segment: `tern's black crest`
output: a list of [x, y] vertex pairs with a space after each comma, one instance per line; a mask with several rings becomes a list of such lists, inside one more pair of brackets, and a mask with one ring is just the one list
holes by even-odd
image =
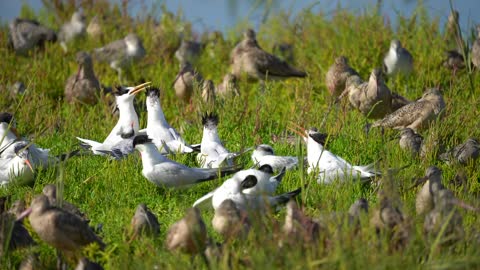
[[121, 138], [126, 139], [133, 137], [135, 134], [135, 132], [133, 128], [131, 129], [127, 132], [125, 132], [120, 134]]
[[151, 143], [152, 141], [153, 140], [149, 138], [148, 135], [138, 135], [134, 138], [133, 143], [133, 147], [135, 147], [135, 146], [140, 144]]
[[207, 127], [208, 128], [216, 128], [218, 125], [218, 121], [219, 123], [218, 117], [216, 114], [212, 113], [208, 114], [207, 112], [202, 118], [202, 122], [203, 126]]
[[324, 145], [326, 140], [328, 136], [329, 135], [321, 133], [317, 131], [316, 132], [316, 128], [311, 128], [308, 135], [316, 142], [322, 145]]
[[261, 171], [269, 174], [273, 174], [273, 170], [272, 166], [271, 166], [267, 164], [263, 165], [258, 169]]
[[155, 87], [149, 87], [146, 89], [146, 93], [148, 97], [154, 98], [156, 97], [157, 99], [160, 95], [160, 89]]
[[28, 145], [28, 143], [26, 142], [17, 142], [19, 143], [15, 143], [14, 148], [14, 152], [17, 154], [24, 149], [26, 149]]
[[270, 145], [262, 144], [260, 145], [258, 145], [257, 148], [259, 150], [261, 150], [268, 153], [272, 155], [274, 154], [274, 150], [273, 149]]
[[244, 189], [246, 189], [254, 187], [257, 183], [258, 180], [257, 179], [254, 175], [248, 175], [241, 183], [241, 187]]
[[124, 87], [122, 86], [117, 85], [113, 87], [113, 89], [112, 93], [117, 96], [120, 96], [128, 93], [129, 91], [127, 87]]
[[13, 119], [13, 115], [7, 112], [4, 112], [0, 113], [0, 123], [6, 122], [4, 123], [10, 124]]

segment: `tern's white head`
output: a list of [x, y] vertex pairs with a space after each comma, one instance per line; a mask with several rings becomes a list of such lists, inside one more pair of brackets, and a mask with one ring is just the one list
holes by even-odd
[[206, 140], [210, 141], [214, 141], [220, 143], [221, 143], [218, 135], [218, 131], [217, 128], [219, 120], [217, 115], [213, 113], [209, 114], [205, 114], [202, 118], [202, 123], [204, 127], [202, 141]]
[[127, 87], [119, 86], [115, 88], [113, 92], [115, 96], [116, 104], [119, 109], [126, 106], [133, 106], [133, 101], [135, 97], [135, 95], [144, 90], [147, 86], [151, 84], [150, 82], [147, 82], [134, 87]]
[[398, 40], [395, 39], [391, 41], [390, 50], [395, 51], [400, 50], [398, 49], [402, 48], [401, 42]]
[[274, 155], [274, 151], [272, 147], [269, 145], [265, 144], [261, 144], [257, 146], [253, 152], [251, 157], [254, 162], [259, 162], [262, 157], [269, 155]]
[[19, 141], [12, 144], [14, 153], [15, 151], [16, 156], [15, 158], [19, 159], [19, 162], [18, 167], [20, 168], [13, 168], [14, 170], [17, 169], [21, 170], [28, 167], [31, 171], [32, 172], [33, 172], [33, 168], [31, 163], [29, 160], [29, 150], [28, 146], [29, 146], [28, 142], [24, 141]]

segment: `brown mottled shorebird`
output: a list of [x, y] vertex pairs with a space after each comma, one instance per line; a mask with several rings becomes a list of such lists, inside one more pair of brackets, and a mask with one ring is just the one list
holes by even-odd
[[400, 131], [400, 137], [399, 142], [400, 148], [406, 151], [408, 151], [413, 154], [411, 155], [417, 156], [419, 155], [423, 140], [423, 137], [419, 134], [416, 133], [416, 132], [409, 128], [405, 128]]
[[215, 86], [212, 80], [205, 80], [204, 82], [203, 80], [202, 93], [202, 98], [204, 102], [213, 108], [215, 101], [216, 94], [215, 93]]
[[14, 49], [16, 53], [21, 54], [25, 54], [36, 46], [42, 47], [45, 42], [54, 42], [58, 39], [55, 31], [44, 26], [39, 23], [39, 22], [32, 20], [16, 18], [11, 22], [9, 24], [9, 42], [10, 46]]
[[166, 245], [167, 249], [172, 251], [177, 250], [191, 255], [204, 254], [207, 242], [207, 231], [206, 226], [200, 214], [199, 208], [187, 208], [186, 214], [183, 218], [171, 225], [167, 234], [166, 241]]
[[463, 218], [456, 208], [455, 198], [453, 194], [450, 190], [444, 189], [437, 192], [434, 197], [434, 201], [435, 207], [425, 216], [424, 225], [424, 231], [435, 239], [442, 233], [442, 238], [439, 244], [443, 246], [452, 244], [462, 239], [465, 235], [463, 224]]
[[193, 93], [194, 87], [200, 86], [203, 81], [203, 76], [195, 70], [189, 62], [181, 63], [181, 68], [174, 81], [173, 84], [175, 91], [177, 97], [185, 102], [189, 102]]
[[480, 144], [478, 140], [474, 138], [468, 138], [465, 142], [444, 153], [440, 155], [440, 159], [449, 163], [458, 163], [464, 165], [468, 164], [469, 161], [475, 161], [479, 158], [480, 154]]
[[79, 52], [76, 56], [76, 61], [79, 66], [77, 72], [69, 77], [66, 82], [64, 94], [66, 99], [69, 103], [74, 103], [95, 104], [98, 100], [99, 95], [100, 91], [100, 84], [94, 73], [92, 59], [88, 53], [84, 52]]
[[416, 131], [423, 128], [428, 127], [430, 123], [438, 118], [445, 108], [445, 103], [439, 90], [435, 88], [427, 89], [421, 99], [406, 105], [396, 111], [373, 123], [371, 127], [381, 127], [399, 129], [408, 127]]
[[238, 78], [240, 78], [244, 72], [250, 79], [263, 81], [267, 79], [283, 79], [291, 77], [297, 77], [302, 78], [307, 76], [306, 72], [301, 71], [290, 65], [286, 62], [273, 55], [266, 52], [258, 44], [254, 30], [249, 29], [244, 32], [244, 39], [231, 51], [231, 59], [232, 73]]
[[357, 109], [368, 118], [375, 119], [381, 118], [391, 112], [392, 108], [392, 99], [391, 92], [385, 84], [382, 78], [382, 70], [377, 68], [372, 71], [368, 82], [360, 83], [359, 77], [357, 75], [351, 76], [346, 80], [346, 89], [341, 96], [347, 95], [351, 105]]
[[179, 48], [177, 49], [175, 53], [175, 57], [178, 59], [180, 63], [184, 63], [188, 62], [193, 63], [199, 58], [205, 45], [199, 42], [188, 40], [182, 39], [182, 41]]
[[[30, 207], [22, 214], [22, 217], [29, 216], [30, 223], [33, 229], [41, 239], [61, 252], [70, 257], [74, 256], [80, 249], [92, 243], [97, 243], [102, 249], [106, 246], [102, 241], [85, 222], [76, 215], [70, 213], [60, 208], [50, 205], [49, 200], [45, 195], [42, 194], [35, 197], [32, 202]], [[58, 258], [59, 267], [61, 266], [60, 255]]]
[[402, 74], [409, 75], [413, 70], [413, 58], [409, 51], [402, 46], [399, 40], [391, 40], [390, 48], [383, 61], [384, 66], [384, 70], [387, 75], [392, 76], [402, 73]]
[[82, 37], [86, 35], [86, 27], [85, 17], [83, 13], [79, 11], [77, 11], [72, 14], [71, 20], [63, 25], [60, 29], [58, 33], [58, 37], [60, 44], [65, 51], [67, 51], [67, 43], [78, 38]]
[[303, 213], [299, 208], [295, 200], [290, 200], [286, 206], [287, 212], [286, 210], [285, 222], [283, 227], [283, 231], [286, 238], [290, 241], [286, 241], [288, 242], [292, 241], [295, 243], [299, 242], [304, 244], [308, 243], [312, 243], [318, 240], [320, 236], [321, 231], [325, 229], [321, 225], [318, 221], [314, 220]]
[[97, 263], [91, 261], [84, 257], [80, 259], [76, 267], [75, 266], [75, 270], [103, 270], [103, 267]]
[[332, 96], [337, 97], [341, 95], [346, 88], [346, 84], [347, 78], [354, 75], [359, 76], [359, 75], [353, 68], [349, 66], [348, 59], [346, 56], [341, 56], [336, 58], [334, 63], [329, 69], [326, 75], [326, 82], [327, 88], [329, 92]]
[[476, 26], [477, 34], [477, 38], [472, 45], [471, 53], [471, 57], [473, 65], [477, 68], [480, 68], [480, 25], [478, 25]]
[[20, 217], [21, 213], [25, 210], [26, 206], [25, 201], [22, 199], [18, 200], [16, 200], [12, 205], [8, 212], [14, 215], [15, 215], [16, 218]]
[[446, 189], [441, 182], [442, 180], [442, 172], [438, 167], [434, 166], [429, 166], [425, 172], [425, 176], [416, 180], [415, 187], [423, 183], [424, 183], [422, 187], [418, 193], [417, 193], [415, 205], [417, 215], [424, 215], [433, 209], [434, 205], [434, 194], [441, 190]]
[[246, 237], [250, 229], [250, 225], [246, 213], [238, 209], [232, 199], [228, 199], [223, 201], [217, 209], [215, 209], [215, 213], [212, 221], [212, 225], [215, 231], [220, 234], [226, 239], [233, 239], [239, 237]]
[[392, 100], [392, 112], [393, 112], [410, 103], [411, 103], [411, 101], [395, 92], [391, 92]]
[[359, 229], [360, 223], [360, 218], [362, 214], [367, 214], [369, 206], [368, 207], [368, 202], [365, 198], [361, 198], [357, 200], [350, 206], [350, 207], [348, 211], [348, 224], [352, 226], [354, 226], [358, 229]]
[[225, 96], [223, 97], [234, 95], [232, 96], [236, 96], [240, 95], [237, 79], [233, 74], [227, 73], [224, 77], [222, 82], [218, 85], [217, 84], [216, 93], [220, 96]]
[[85, 213], [84, 213], [74, 205], [62, 199], [61, 206], [57, 199], [57, 186], [53, 184], [48, 184], [43, 187], [42, 193], [47, 197], [50, 206], [55, 206], [61, 208], [65, 211], [76, 216], [80, 219], [85, 223], [88, 224], [90, 220], [87, 217]]
[[129, 33], [125, 38], [111, 42], [105, 46], [100, 48], [94, 49], [93, 55], [96, 60], [109, 63], [111, 68], [115, 69], [118, 72], [119, 80], [121, 80], [122, 69], [129, 66], [134, 62], [141, 60], [146, 54], [145, 47], [144, 49], [142, 41], [135, 33]]
[[18, 209], [13, 209], [17, 206], [12, 206], [14, 207], [7, 212], [0, 212], [0, 254], [2, 257], [5, 251], [4, 248], [6, 248], [9, 250], [13, 250], [30, 246], [36, 244], [26, 229], [23, 224], [23, 217], [21, 216], [17, 217], [15, 214]]
[[90, 21], [87, 27], [86, 31], [88, 35], [95, 39], [100, 38], [104, 35], [103, 34], [101, 23], [99, 18], [98, 15], [95, 15]]
[[144, 203], [140, 203], [137, 207], [136, 211], [131, 221], [131, 227], [133, 231], [133, 237], [144, 234], [144, 235], [148, 235], [156, 237], [160, 232], [160, 225], [158, 220], [156, 216], [147, 207]]
[[457, 70], [465, 68], [465, 63], [463, 55], [457, 50], [447, 50], [449, 51], [445, 51], [445, 57], [443, 62], [443, 66], [456, 72]]

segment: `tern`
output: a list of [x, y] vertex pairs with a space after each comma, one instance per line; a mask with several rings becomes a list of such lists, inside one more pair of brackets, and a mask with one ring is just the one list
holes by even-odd
[[233, 158], [239, 155], [237, 153], [232, 153], [227, 150], [223, 145], [219, 137], [217, 128], [218, 124], [218, 115], [211, 113], [213, 114], [206, 114], [202, 117], [203, 131], [203, 135], [201, 143], [201, 148], [200, 152], [197, 156], [197, 160], [202, 168], [218, 168], [224, 165], [229, 166], [233, 166]]
[[177, 131], [167, 122], [160, 101], [160, 90], [157, 88], [151, 87], [146, 90], [147, 94], [146, 105], [148, 114], [147, 123], [147, 129], [141, 130], [141, 134], [146, 132], [148, 136], [163, 154], [172, 153], [190, 153], [194, 150], [185, 141]]
[[66, 82], [64, 94], [66, 99], [69, 103], [76, 103], [74, 102], [89, 104], [95, 104], [98, 100], [99, 95], [101, 87], [99, 82], [95, 75], [93, 68], [93, 64], [91, 56], [85, 52], [79, 52], [76, 56], [76, 61], [78, 65], [78, 71], [74, 74], [69, 77]]
[[51, 42], [55, 42], [57, 39], [57, 35], [53, 30], [46, 27], [40, 24], [39, 22], [32, 20], [16, 18], [11, 22], [9, 24], [9, 42], [10, 46], [14, 49], [16, 53], [21, 54], [25, 54], [36, 46], [42, 47], [46, 41]]
[[118, 72], [119, 80], [121, 80], [122, 68], [130, 66], [134, 62], [141, 60], [146, 54], [145, 49], [141, 40], [136, 34], [130, 33], [125, 38], [118, 40], [112, 42], [103, 47], [95, 49], [93, 53], [93, 56], [100, 61], [109, 63], [111, 68], [115, 69]]
[[86, 35], [86, 28], [87, 28], [85, 20], [85, 16], [79, 10], [73, 13], [70, 21], [64, 24], [60, 29], [58, 34], [58, 38], [61, 45], [65, 52], [67, 51], [67, 43], [78, 38], [82, 37]]
[[341, 56], [336, 58], [334, 63], [329, 69], [326, 75], [326, 82], [327, 88], [330, 94], [335, 97], [339, 96], [345, 90], [346, 82], [349, 77], [354, 75], [359, 76], [359, 74], [353, 68], [349, 66], [348, 58], [344, 56]]
[[426, 91], [420, 99], [404, 106], [390, 114], [386, 115], [384, 118], [373, 123], [371, 127], [379, 127], [401, 129], [408, 127], [415, 131], [428, 127], [430, 123], [440, 117], [445, 108], [445, 102], [439, 90], [435, 88], [431, 88]]
[[287, 170], [291, 170], [297, 167], [299, 162], [297, 157], [289, 156], [279, 156], [275, 155], [273, 148], [269, 145], [265, 144], [259, 144], [254, 150], [251, 156], [253, 162], [259, 166], [270, 165], [274, 171], [279, 171], [284, 168]]
[[77, 137], [77, 139], [81, 141], [81, 145], [90, 150], [96, 155], [105, 155], [105, 151], [110, 151], [112, 147], [123, 140], [122, 134], [129, 134], [132, 127], [135, 135], [139, 130], [139, 122], [137, 113], [135, 111], [133, 102], [136, 94], [143, 90], [150, 82], [145, 83], [134, 87], [118, 87], [114, 93], [115, 95], [116, 105], [119, 110], [120, 114], [118, 122], [104, 141], [103, 143]]
[[315, 127], [307, 131], [294, 131], [298, 134], [303, 137], [307, 144], [308, 174], [317, 171], [319, 172], [317, 183], [330, 183], [337, 179], [344, 181], [350, 178], [359, 178], [363, 180], [371, 179], [381, 173], [374, 171], [372, 165], [360, 166], [356, 166], [352, 165], [342, 158], [325, 149], [323, 145], [326, 139], [325, 135], [318, 132]]
[[394, 76], [394, 75], [402, 73], [406, 75], [410, 74], [413, 70], [413, 57], [407, 49], [403, 48], [399, 40], [392, 40], [391, 43], [390, 48], [383, 61], [385, 73], [390, 76]]
[[137, 135], [134, 139], [133, 144], [134, 148], [139, 151], [141, 155], [143, 168], [142, 173], [145, 178], [158, 186], [169, 187], [177, 187], [195, 184], [211, 180], [216, 179], [222, 176], [234, 173], [239, 169], [235, 167], [227, 167], [219, 169], [213, 169], [191, 168], [187, 166], [171, 160], [161, 154], [156, 147], [148, 137], [147, 135]]
[[263, 50], [259, 45], [256, 39], [256, 34], [254, 30], [249, 29], [244, 32], [244, 39], [231, 51], [231, 60], [232, 72], [235, 77], [240, 78], [244, 72], [249, 78], [257, 80], [264, 81], [268, 78], [271, 79], [283, 79], [291, 77], [296, 77], [303, 78], [307, 76], [306, 72], [301, 71], [275, 56]]
[[14, 155], [9, 154], [9, 157], [0, 158], [0, 186], [8, 184], [13, 180], [18, 178], [22, 182], [31, 182], [34, 178], [34, 169], [29, 159], [29, 154], [28, 143], [23, 141], [19, 141], [12, 144], [8, 149], [12, 151]]

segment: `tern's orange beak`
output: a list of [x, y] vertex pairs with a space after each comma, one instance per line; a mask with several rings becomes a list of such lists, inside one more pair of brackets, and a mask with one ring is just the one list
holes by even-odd
[[287, 127], [288, 129], [301, 137], [305, 139], [307, 135], [307, 130], [297, 124], [293, 122], [290, 123], [292, 126]]
[[33, 167], [28, 159], [25, 159], [25, 164], [30, 168], [33, 173], [33, 170], [34, 172]]
[[129, 95], [135, 95], [142, 91], [146, 89], [146, 87], [150, 85], [152, 83], [150, 82], [146, 82], [144, 83], [134, 87], [131, 91], [130, 89]]

